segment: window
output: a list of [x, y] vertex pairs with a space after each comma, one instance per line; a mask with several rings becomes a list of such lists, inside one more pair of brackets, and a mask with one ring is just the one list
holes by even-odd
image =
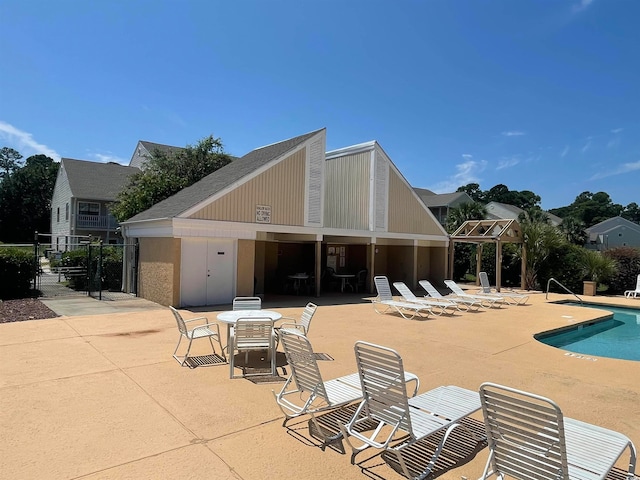
[[100, 205], [97, 203], [83, 202], [79, 202], [78, 207], [78, 211], [79, 215], [99, 216], [100, 212]]
[[60, 221], [60, 209], [58, 206], [57, 210], [57, 214], [56, 216], [58, 224]]
[[66, 203], [65, 212], [65, 220], [68, 221], [69, 219], [69, 203]]

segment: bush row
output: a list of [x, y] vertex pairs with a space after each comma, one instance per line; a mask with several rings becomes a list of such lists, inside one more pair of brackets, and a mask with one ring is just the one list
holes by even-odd
[[32, 280], [35, 272], [34, 257], [33, 251], [14, 247], [0, 247], [0, 299], [5, 300], [10, 299], [31, 297]]

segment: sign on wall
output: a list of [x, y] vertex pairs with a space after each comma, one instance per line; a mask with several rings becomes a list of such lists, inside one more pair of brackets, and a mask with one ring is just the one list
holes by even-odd
[[271, 224], [271, 205], [256, 205], [256, 223], [264, 223]]

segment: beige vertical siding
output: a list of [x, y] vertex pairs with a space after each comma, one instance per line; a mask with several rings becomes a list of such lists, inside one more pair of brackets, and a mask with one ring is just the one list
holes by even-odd
[[389, 212], [388, 231], [399, 233], [429, 234], [442, 235], [442, 232], [437, 224], [428, 214], [418, 198], [414, 196], [412, 191], [402, 178], [394, 171], [390, 169], [389, 176]]
[[304, 226], [305, 176], [305, 169], [306, 149], [302, 149], [241, 186], [192, 215], [191, 218], [199, 219], [253, 223], [256, 221], [256, 205], [262, 205], [271, 206], [271, 224]]
[[252, 240], [238, 240], [237, 263], [237, 274], [236, 295], [241, 296], [254, 296], [254, 278], [255, 256], [255, 246], [256, 242]]
[[370, 170], [371, 166], [370, 158], [370, 151], [328, 160], [325, 166], [326, 179], [325, 188], [325, 227], [367, 230], [369, 229]]
[[179, 304], [181, 255], [180, 240], [171, 238], [140, 238], [139, 278], [138, 293], [142, 298], [167, 306]]

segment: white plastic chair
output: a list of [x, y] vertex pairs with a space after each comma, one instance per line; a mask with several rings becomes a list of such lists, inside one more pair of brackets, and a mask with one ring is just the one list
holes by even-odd
[[[405, 476], [412, 477], [403, 455], [403, 450], [420, 440], [442, 430], [446, 431], [432, 457], [418, 478], [426, 478], [436, 462], [452, 430], [459, 426], [465, 429], [475, 440], [480, 440], [459, 421], [480, 409], [480, 400], [477, 392], [454, 386], [442, 386], [411, 398], [407, 397], [405, 375], [402, 358], [397, 352], [389, 348], [365, 342], [358, 341], [355, 345], [355, 354], [362, 388], [363, 400], [347, 425], [340, 425], [346, 442], [352, 448], [351, 463], [354, 464], [357, 453], [369, 447], [384, 449], [396, 456]], [[362, 431], [357, 426], [371, 423], [378, 424], [373, 430], [369, 429]], [[356, 447], [351, 439], [356, 439], [362, 444]]]
[[516, 305], [525, 305], [529, 297], [529, 296], [525, 294], [519, 294], [512, 292], [498, 292], [494, 289], [492, 289], [486, 272], [480, 272], [479, 277], [481, 285], [481, 294], [486, 294], [499, 297], [504, 299], [508, 303]]
[[[276, 376], [276, 351], [275, 347], [276, 343], [275, 334], [273, 327], [273, 321], [269, 318], [239, 318], [231, 329], [228, 345], [230, 361], [230, 378], [239, 378], [234, 375], [235, 361], [235, 352], [245, 352], [245, 360], [244, 367], [248, 365], [250, 351], [263, 350], [267, 351], [267, 357], [270, 361], [270, 374]], [[244, 368], [242, 377], [264, 375], [264, 373], [247, 374]]]
[[[396, 312], [406, 319], [413, 319], [417, 315], [421, 317], [426, 318], [433, 313], [431, 306], [407, 302], [394, 300], [388, 280], [386, 276], [375, 276], [374, 281], [378, 296], [371, 299], [374, 309], [378, 313]], [[379, 309], [379, 306], [386, 307], [383, 309]]]
[[261, 301], [261, 297], [235, 297], [233, 300], [233, 311], [240, 310], [262, 310]]
[[637, 277], [637, 281], [636, 285], [635, 290], [628, 290], [624, 292], [625, 297], [630, 298], [632, 297], [635, 298], [640, 295], [640, 273]]
[[303, 335], [307, 336], [310, 328], [311, 321], [317, 309], [317, 305], [311, 302], [308, 302], [303, 311], [299, 320], [294, 319], [289, 317], [283, 317], [283, 320], [295, 320], [292, 322], [285, 322], [276, 327], [276, 330], [284, 329], [285, 328], [290, 330], [293, 329], [299, 331]]
[[[210, 323], [206, 317], [198, 317], [187, 320], [183, 319], [178, 311], [170, 305], [170, 309], [175, 317], [180, 334], [179, 340], [172, 356], [183, 366], [187, 363], [189, 354], [193, 340], [200, 338], [208, 338], [212, 347], [215, 356], [216, 351], [211, 338], [216, 340], [220, 347], [222, 358], [226, 361], [221, 341], [218, 323]], [[185, 338], [189, 341], [187, 349], [183, 356], [178, 356], [177, 353], [183, 338]], [[190, 329], [187, 325], [197, 321], [205, 323], [194, 326]]]
[[479, 388], [488, 440], [489, 457], [481, 480], [486, 479], [494, 475], [501, 479], [506, 476], [520, 480], [528, 480], [532, 478], [574, 480], [590, 480], [605, 479], [618, 460], [626, 450], [630, 450], [628, 480], [635, 479], [636, 451], [630, 439], [620, 433], [563, 416], [559, 406], [548, 398], [496, 384], [485, 383]]
[[463, 298], [452, 296], [445, 296], [441, 295], [439, 291], [427, 280], [420, 280], [419, 284], [427, 293], [429, 298], [440, 301], [449, 301], [457, 303], [459, 307], [462, 306], [469, 310], [475, 307], [477, 310], [482, 307], [482, 302], [478, 300], [471, 298]]

